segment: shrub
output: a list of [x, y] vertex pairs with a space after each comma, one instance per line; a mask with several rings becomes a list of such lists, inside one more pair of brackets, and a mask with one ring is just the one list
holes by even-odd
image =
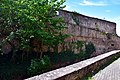
[[78, 54], [76, 54], [77, 59], [81, 59], [82, 60], [86, 58], [86, 52], [84, 51], [82, 51]]
[[90, 57], [92, 53], [96, 51], [94, 44], [92, 42], [88, 42], [88, 45], [87, 43], [85, 47], [86, 49], [86, 56], [85, 54], [86, 58]]
[[75, 56], [73, 52], [69, 51], [63, 51], [65, 52], [57, 53], [46, 53], [48, 54], [45, 54], [49, 56], [52, 63], [55, 64], [67, 62], [70, 61], [68, 62], [75, 60]]
[[51, 58], [50, 59], [53, 64], [63, 63], [70, 62], [74, 62], [76, 60], [80, 60], [84, 58], [85, 56], [84, 57], [85, 53], [84, 51], [83, 51], [78, 54], [74, 54], [74, 52], [70, 51], [63, 51], [65, 52], [57, 53], [48, 53], [44, 54], [47, 55]]
[[39, 74], [43, 72], [48, 70], [49, 69], [50, 69], [51, 64], [50, 60], [48, 56], [45, 56], [41, 59], [33, 59], [31, 60], [31, 64], [29, 68], [28, 69], [28, 75], [33, 76], [31, 75]]

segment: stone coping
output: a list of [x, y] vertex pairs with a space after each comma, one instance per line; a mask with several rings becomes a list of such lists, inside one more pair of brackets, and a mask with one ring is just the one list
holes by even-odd
[[74, 72], [82, 69], [90, 65], [91, 65], [96, 62], [106, 58], [119, 52], [120, 52], [120, 50], [113, 50], [115, 51], [108, 52], [95, 57], [93, 57], [89, 59], [87, 59], [83, 61], [81, 61], [77, 63], [64, 67], [54, 70], [44, 73], [40, 75], [38, 75], [24, 80], [52, 80], [57, 79], [64, 76], [68, 75]]

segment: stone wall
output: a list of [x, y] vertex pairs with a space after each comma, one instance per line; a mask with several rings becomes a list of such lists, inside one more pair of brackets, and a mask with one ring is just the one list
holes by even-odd
[[[117, 35], [116, 32], [116, 23], [100, 19], [86, 16], [81, 14], [79, 14], [75, 12], [71, 12], [63, 10], [61, 10], [60, 9], [58, 17], [59, 16], [63, 17], [66, 23], [66, 25], [67, 29], [63, 31], [65, 33], [74, 35], [75, 36], [69, 39], [67, 37], [66, 41], [74, 41], [81, 40], [86, 42], [90, 42], [94, 43], [94, 44], [96, 48], [96, 52], [92, 55], [98, 55], [103, 53], [106, 52], [117, 49], [120, 49], [120, 43], [119, 45], [120, 39]], [[3, 52], [7, 54], [11, 49], [10, 50], [11, 46], [9, 45], [7, 45], [3, 47]], [[59, 46], [59, 52], [64, 48], [60, 46]], [[2, 42], [2, 38], [0, 36], [0, 42]], [[47, 47], [43, 48], [46, 52]], [[51, 50], [52, 51], [53, 51], [52, 47]], [[80, 51], [75, 51], [78, 52]]]
[[66, 23], [67, 30], [65, 30], [65, 34], [66, 33], [74, 35], [73, 39], [72, 37], [71, 40], [76, 41], [76, 40], [80, 40], [88, 42], [90, 42], [94, 43], [94, 44], [96, 48], [96, 53], [92, 54], [94, 55], [98, 55], [103, 53], [106, 52], [117, 49], [120, 49], [120, 44], [116, 44], [120, 42], [120, 37], [117, 36], [116, 31], [116, 23], [100, 19], [86, 16], [75, 12], [71, 12], [62, 10], [60, 11], [59, 12], [59, 16], [64, 18], [64, 19]]
[[101, 31], [105, 32], [112, 33], [116, 34], [116, 29], [115, 31], [116, 27], [116, 23], [104, 20], [96, 18], [86, 16], [75, 12], [71, 12], [62, 10], [63, 11], [59, 11], [59, 15], [63, 17], [64, 17], [65, 22], [69, 23], [70, 24], [74, 24], [86, 27], [86, 28], [97, 29], [95, 30], [99, 29]]
[[98, 56], [96, 57], [91, 58], [77, 63], [64, 67], [48, 72], [44, 73], [40, 75], [38, 75], [24, 80], [81, 80], [81, 78], [83, 78], [86, 74], [91, 73], [99, 69], [99, 67], [104, 65], [105, 64], [109, 61], [113, 59], [113, 58], [117, 56], [120, 57], [120, 50], [115, 50], [117, 51], [112, 51]]

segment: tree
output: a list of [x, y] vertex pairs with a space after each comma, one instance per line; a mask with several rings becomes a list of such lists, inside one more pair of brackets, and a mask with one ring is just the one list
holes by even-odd
[[[0, 27], [2, 34], [3, 35], [7, 34], [7, 36], [3, 39], [3, 43], [7, 42], [8, 43], [11, 45], [14, 51], [14, 53], [18, 50], [22, 50], [28, 53], [32, 51], [34, 51], [38, 53], [41, 53], [40, 57], [42, 57], [42, 52], [43, 54], [42, 47], [44, 45], [52, 47], [55, 47], [59, 45], [57, 44], [63, 43], [65, 38], [67, 37], [67, 35], [62, 33], [62, 31], [65, 27], [64, 19], [56, 15], [56, 11], [60, 11], [59, 10], [64, 8], [65, 6], [62, 4], [66, 1], [64, 0], [1, 0], [0, 3], [0, 24], [1, 22]], [[17, 41], [18, 42], [17, 45], [13, 44], [13, 40]]]

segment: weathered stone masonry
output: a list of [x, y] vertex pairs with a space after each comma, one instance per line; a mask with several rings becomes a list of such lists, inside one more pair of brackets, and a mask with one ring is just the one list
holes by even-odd
[[[116, 23], [100, 19], [86, 16], [75, 12], [71, 12], [63, 10], [60, 10], [59, 12], [59, 16], [63, 17], [65, 21], [67, 29], [64, 30], [64, 33], [71, 34], [75, 36], [69, 39], [66, 39], [66, 41], [74, 41], [72, 42], [79, 40], [85, 41], [86, 42], [90, 42], [94, 43], [94, 44], [96, 48], [96, 53], [92, 54], [95, 55], [99, 55], [99, 54], [107, 52], [112, 50], [119, 49], [120, 49], [120, 37], [117, 36], [116, 31]], [[11, 46], [9, 44], [5, 44], [7, 45], [3, 47], [3, 52], [5, 53], [9, 53], [11, 50]], [[62, 49], [61, 45], [60, 47], [59, 45], [59, 51], [63, 50]], [[45, 52], [46, 50], [47, 52], [47, 48], [43, 48]], [[2, 41], [2, 37], [0, 37], [0, 41]], [[78, 52], [80, 51], [75, 51]], [[52, 52], [52, 49], [51, 50]]]
[[66, 25], [68, 29], [67, 29], [63, 32], [70, 34], [74, 35], [74, 36], [71, 40], [75, 41], [76, 40], [82, 40], [87, 42], [91, 42], [94, 43], [94, 44], [96, 48], [96, 53], [93, 55], [98, 55], [102, 53], [117, 49], [120, 49], [120, 43], [119, 45], [120, 39], [120, 37], [117, 36], [116, 31], [116, 23], [100, 19], [86, 16], [75, 12], [71, 12], [63, 10], [59, 11], [59, 16], [63, 17], [65, 21], [68, 24]]

